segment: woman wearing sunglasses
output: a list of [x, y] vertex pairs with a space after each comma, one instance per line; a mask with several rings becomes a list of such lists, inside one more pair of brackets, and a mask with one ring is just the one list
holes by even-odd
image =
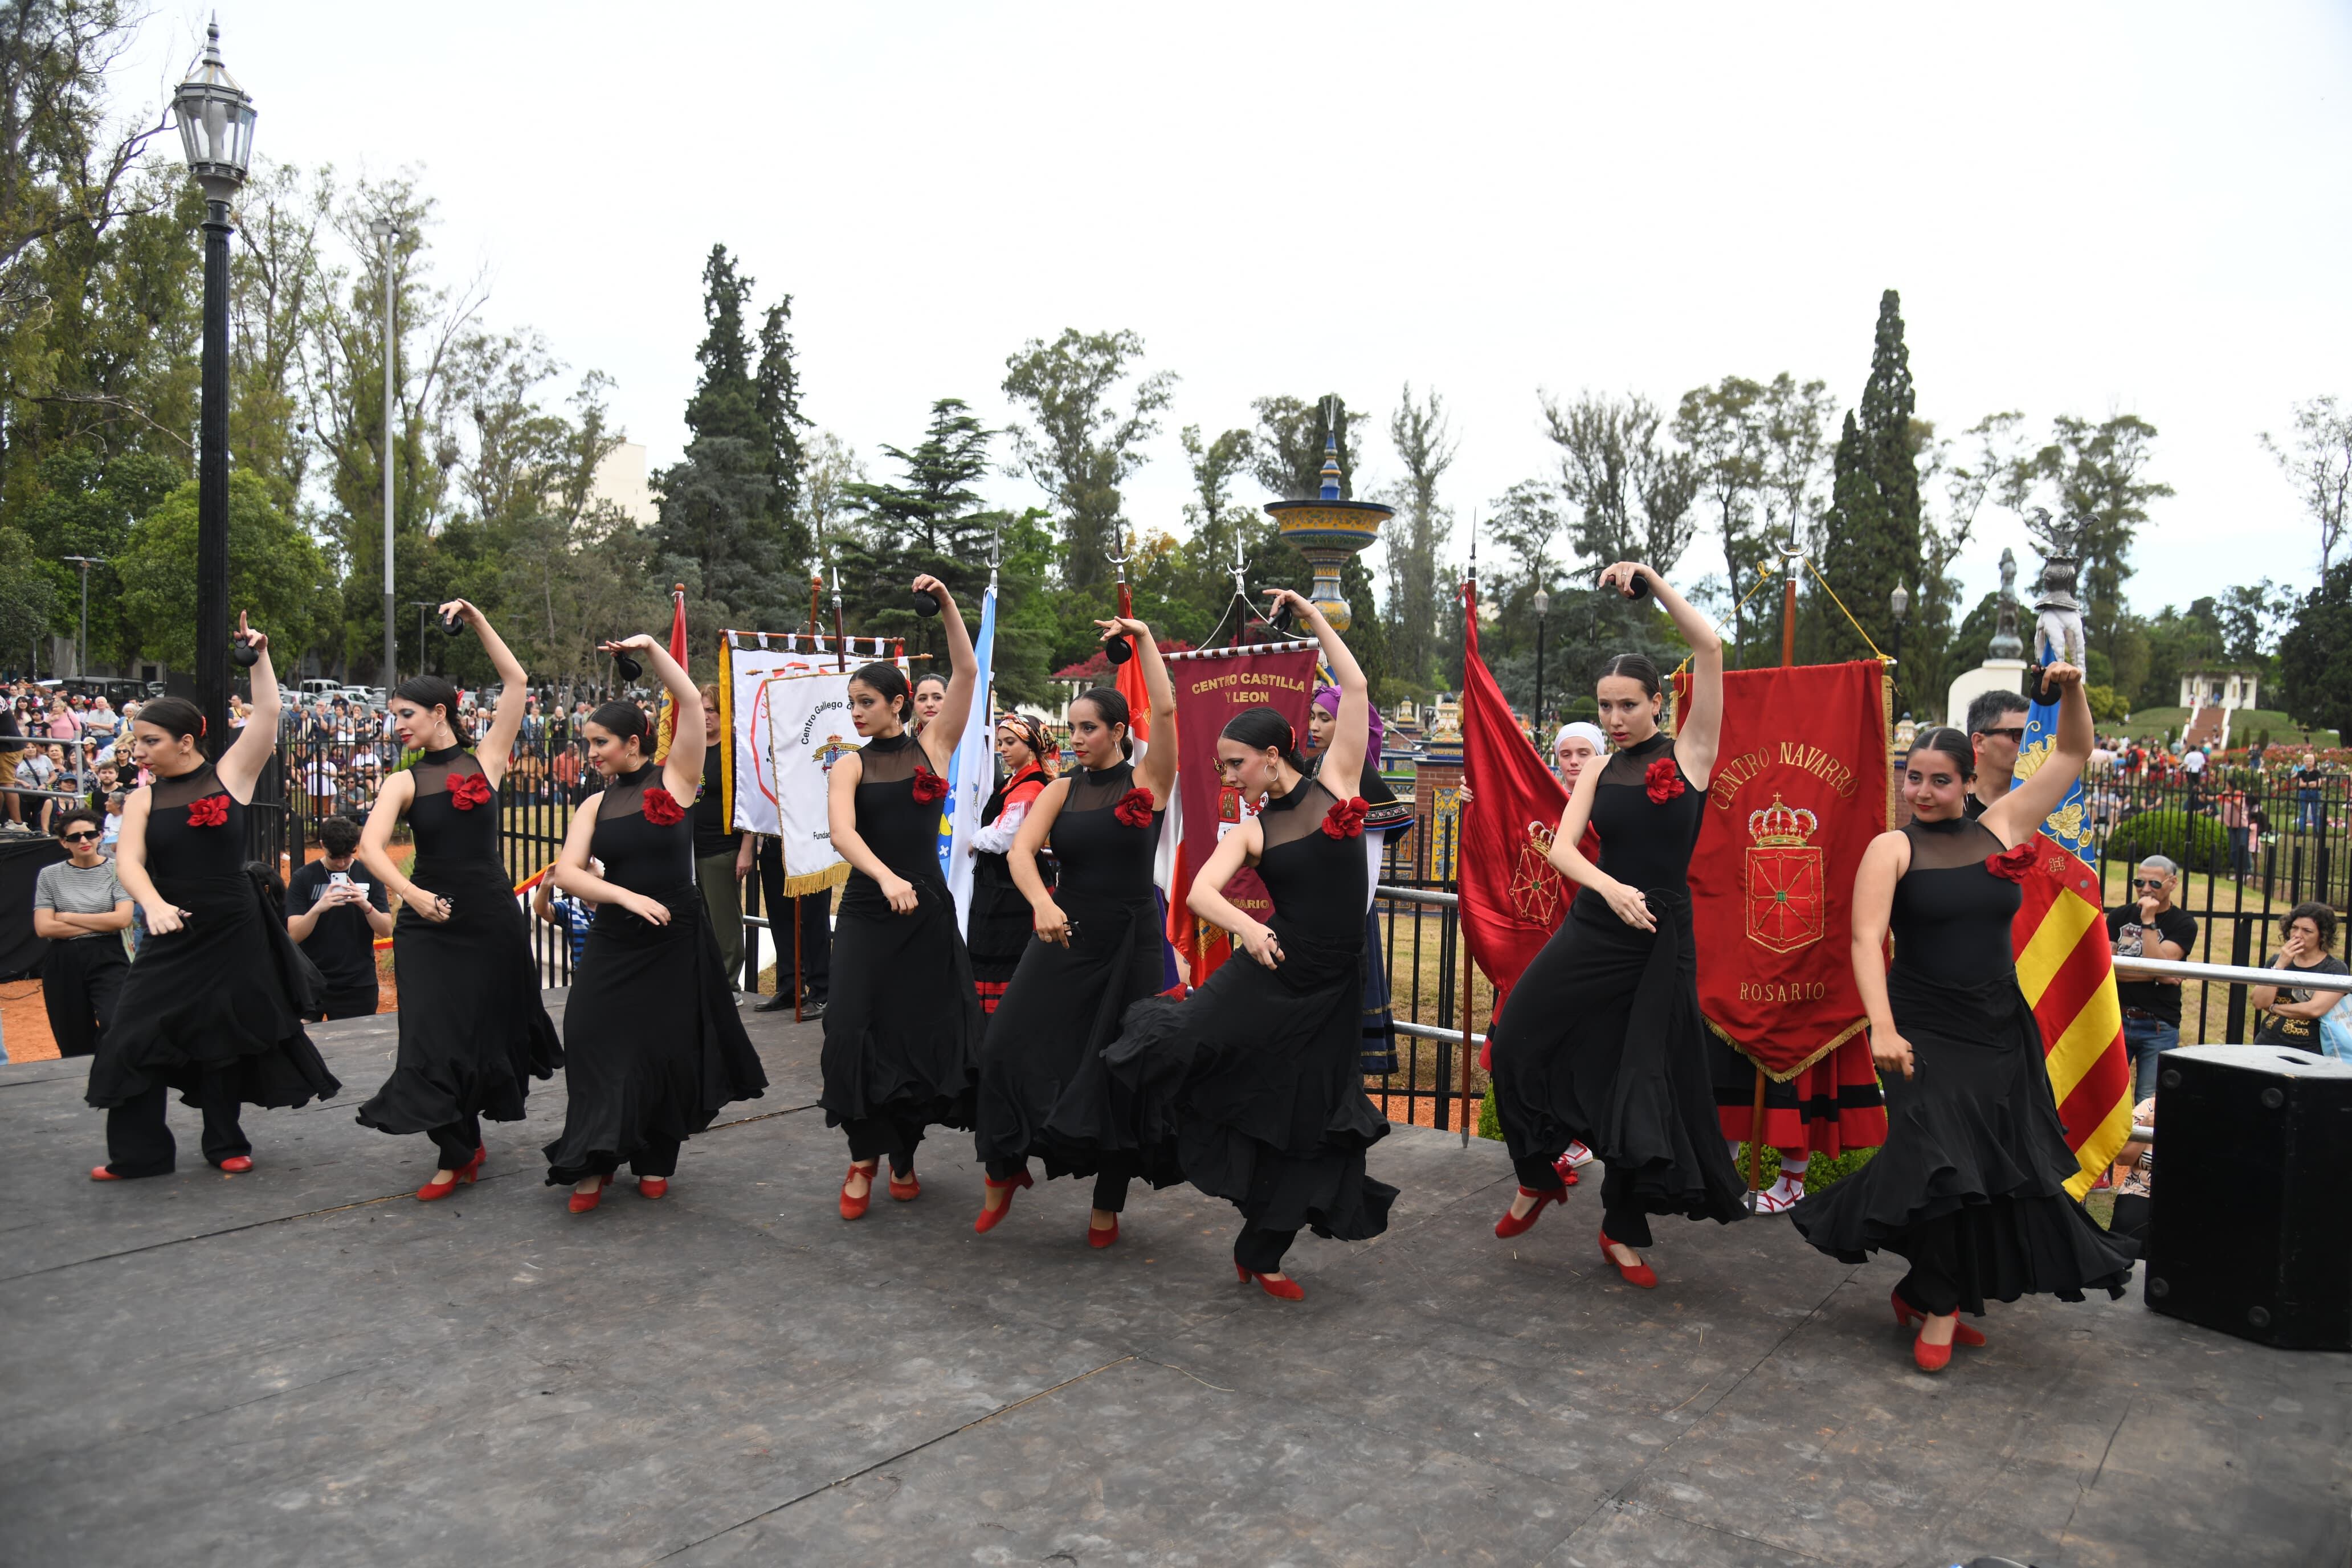
[[61, 1057], [90, 1055], [113, 1019], [116, 1001], [129, 966], [121, 933], [131, 925], [134, 904], [102, 852], [102, 822], [97, 812], [79, 807], [64, 814], [58, 834], [68, 859], [44, 868], [37, 877], [34, 902], [34, 932], [51, 943], [42, 960], [42, 987], [47, 1018]]

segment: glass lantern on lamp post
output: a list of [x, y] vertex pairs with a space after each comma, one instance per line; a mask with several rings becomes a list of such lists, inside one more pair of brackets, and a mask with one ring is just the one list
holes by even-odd
[[226, 71], [219, 51], [217, 22], [209, 25], [204, 50], [174, 93], [171, 105], [180, 129], [188, 169], [206, 195], [201, 380], [195, 668], [197, 703], [206, 721], [207, 750], [216, 756], [228, 741], [227, 427], [228, 243], [232, 229], [229, 203], [247, 179], [257, 115], [250, 97]]
[[1533, 595], [1532, 605], [1537, 619], [1537, 637], [1534, 699], [1531, 707], [1531, 718], [1538, 751], [1547, 752], [1543, 733], [1545, 728], [1542, 706], [1546, 624], [1549, 605], [1549, 594], [1539, 585]]
[[1890, 594], [1889, 605], [1892, 619], [1891, 666], [1899, 670], [1903, 629], [1910, 605], [1910, 597], [1906, 588], [1898, 582]]

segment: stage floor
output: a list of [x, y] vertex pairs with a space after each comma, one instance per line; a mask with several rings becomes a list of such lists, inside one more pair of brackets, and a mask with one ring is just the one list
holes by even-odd
[[104, 1152], [77, 1062], [0, 1067], [0, 1173], [11, 1194], [0, 1274], [0, 1563], [57, 1565], [401, 1565], [1360, 1563], [1943, 1565], [1990, 1553], [2042, 1565], [2343, 1564], [2352, 1553], [2352, 1357], [2272, 1352], [2111, 1301], [1995, 1308], [1990, 1345], [1934, 1379], [1917, 1373], [1885, 1304], [1895, 1267], [1844, 1268], [1811, 1251], [1780, 1222], [1661, 1226], [1656, 1291], [1629, 1289], [1597, 1257], [1597, 1181], [1513, 1244], [1490, 1234], [1513, 1185], [1500, 1145], [1402, 1129], [1373, 1152], [1374, 1171], [1404, 1191], [1390, 1233], [1370, 1246], [1302, 1240], [1292, 1259], [1308, 1300], [1280, 1304], [1232, 1279], [1232, 1211], [1184, 1189], [1137, 1195], [1116, 1248], [1084, 1246], [1085, 1191], [1042, 1183], [995, 1233], [973, 1236], [981, 1177], [960, 1137], [931, 1145], [921, 1198], [845, 1225], [834, 1210], [845, 1147], [814, 1108], [818, 1029], [746, 1015], [775, 1082], [688, 1150], [667, 1200], [618, 1191], [591, 1215], [571, 1216], [535, 1159], [562, 1116], [559, 1081], [523, 1126], [491, 1125], [487, 1179], [440, 1205], [414, 1203], [429, 1150], [353, 1124], [392, 1054], [390, 1017], [324, 1026], [318, 1037], [347, 1089], [333, 1105], [249, 1116], [259, 1169], [227, 1179], [201, 1163], [193, 1113], [173, 1107], [184, 1163], [171, 1178], [100, 1186], [82, 1174]]

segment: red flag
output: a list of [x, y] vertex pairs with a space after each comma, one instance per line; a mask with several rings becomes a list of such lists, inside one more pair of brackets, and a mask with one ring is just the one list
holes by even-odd
[[[1168, 656], [1181, 729], [1192, 731], [1198, 745], [1209, 745], [1235, 710], [1259, 705], [1272, 705], [1297, 732], [1305, 730], [1310, 699], [1317, 645], [1307, 643], [1286, 647], [1202, 650]], [[1191, 878], [1207, 861], [1217, 842], [1251, 810], [1210, 764], [1181, 768], [1177, 776], [1184, 826], [1174, 878], [1169, 889], [1171, 924], [1180, 920], [1195, 941], [1173, 942], [1190, 962], [1192, 984], [1198, 986], [1231, 954], [1226, 933], [1200, 925], [1184, 907]], [[1225, 897], [1237, 907], [1262, 920], [1272, 912], [1271, 901], [1255, 872], [1245, 868], [1226, 885]]]
[[[1460, 817], [1458, 878], [1462, 921], [1473, 958], [1496, 988], [1495, 1012], [1498, 1016], [1515, 982], [1562, 920], [1578, 889], [1547, 860], [1567, 799], [1565, 790], [1531, 748], [1478, 650], [1475, 591], [1467, 583], [1462, 587], [1465, 621], [1463, 715], [1465, 776], [1475, 797]], [[1588, 856], [1598, 855], [1598, 838], [1589, 827], [1581, 847]]]

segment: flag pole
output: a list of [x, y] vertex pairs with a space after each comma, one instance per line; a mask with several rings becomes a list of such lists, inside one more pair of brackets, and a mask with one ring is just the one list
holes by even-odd
[[[1467, 1148], [1473, 1119], [1470, 1099], [1472, 1058], [1472, 987], [1474, 975], [1472, 957], [1464, 914], [1459, 796], [1454, 857], [1456, 940], [1461, 949], [1462, 974], [1460, 1000], [1462, 1026], [1461, 1055], [1462, 1147]], [[1475, 519], [1475, 511], [1470, 529], [1469, 562], [1465, 612], [1470, 622], [1465, 625], [1465, 647], [1476, 613]]]
[[[1793, 523], [1792, 520], [1792, 545], [1780, 547], [1784, 576], [1782, 601], [1781, 668], [1794, 668], [1794, 640], [1797, 612], [1797, 568], [1802, 554], [1793, 548]], [[1767, 1076], [1760, 1061], [1755, 1065], [1756, 1075], [1752, 1101], [1748, 1144], [1748, 1173], [1750, 1194], [1762, 1190], [1761, 1150], [1763, 1145]]]

